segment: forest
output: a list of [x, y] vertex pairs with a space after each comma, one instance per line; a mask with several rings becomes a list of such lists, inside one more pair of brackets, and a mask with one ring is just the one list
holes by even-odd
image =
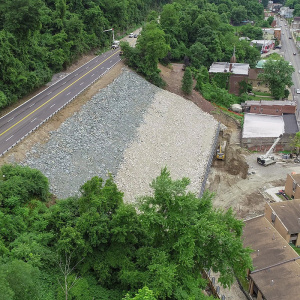
[[0, 6], [0, 109], [18, 101], [23, 96], [49, 82], [53, 74], [61, 71], [77, 59], [83, 54], [96, 49], [104, 49], [112, 43], [112, 34], [103, 31], [113, 27], [117, 35], [124, 35], [127, 29], [142, 23], [151, 9], [157, 9], [167, 1], [163, 0], [44, 0], [1, 0]]
[[233, 1], [229, 0], [213, 1], [196, 1], [176, 0], [163, 6], [159, 16], [159, 22], [157, 22], [158, 14], [150, 14], [138, 40], [135, 48], [129, 47], [129, 44], [121, 43], [126, 63], [151, 82], [163, 88], [164, 84], [159, 75], [158, 62], [167, 65], [172, 62], [184, 62], [185, 66], [191, 68], [193, 76], [197, 82], [196, 89], [208, 100], [227, 108], [234, 103], [239, 103], [246, 100], [247, 87], [241, 87], [239, 97], [228, 93], [228, 73], [223, 76], [215, 76], [209, 79], [208, 70], [211, 64], [218, 61], [229, 62], [234, 52], [238, 63], [247, 63], [253, 68], [261, 57], [260, 50], [251, 46], [246, 37], [250, 39], [263, 39], [262, 27], [269, 27], [273, 19], [264, 20], [263, 5], [254, 0], [248, 1]]
[[153, 190], [151, 195], [138, 198], [135, 205], [123, 203], [123, 195], [111, 178], [104, 182], [101, 178], [93, 177], [80, 188], [81, 196], [64, 199], [55, 199], [49, 192], [49, 181], [40, 171], [16, 165], [3, 165], [0, 170], [0, 300], [67, 299], [112, 299], [211, 299], [202, 292], [207, 283], [202, 277], [201, 271], [210, 269], [221, 272], [220, 281], [224, 286], [231, 286], [235, 276], [245, 277], [247, 269], [252, 268], [250, 249], [244, 248], [241, 240], [243, 221], [235, 219], [232, 210], [224, 211], [212, 207], [213, 194], [206, 192], [201, 199], [187, 190], [189, 179], [172, 180], [167, 168], [162, 169], [161, 174], [150, 183]]
[[[120, 1], [106, 0], [5, 0], [0, 2], [0, 109], [15, 103], [23, 96], [42, 86], [51, 79], [53, 74], [61, 71], [71, 64], [82, 55], [90, 51], [103, 51], [110, 46], [112, 39], [111, 34], [103, 31], [113, 27], [117, 37], [122, 37], [130, 29], [135, 28], [160, 16], [159, 29], [164, 32], [167, 46], [157, 57], [152, 57], [152, 51], [148, 50], [146, 55], [141, 53], [142, 58], [133, 64], [138, 64], [137, 68], [145, 74], [147, 79], [161, 86], [157, 73], [157, 68], [153, 69], [151, 64], [160, 60], [166, 64], [170, 61], [181, 61], [185, 58], [198, 70], [202, 65], [208, 67], [212, 61], [229, 61], [235, 44], [238, 62], [248, 62], [252, 67], [259, 56], [259, 51], [251, 46], [245, 41], [239, 41], [239, 36], [243, 34], [256, 39], [261, 38], [262, 34], [259, 26], [269, 26], [263, 19], [263, 5], [254, 0], [176, 0], [172, 1], [162, 0], [124, 0]], [[246, 25], [238, 34], [234, 25], [241, 25], [248, 20], [253, 21], [256, 26]], [[145, 51], [141, 46], [140, 51]]]

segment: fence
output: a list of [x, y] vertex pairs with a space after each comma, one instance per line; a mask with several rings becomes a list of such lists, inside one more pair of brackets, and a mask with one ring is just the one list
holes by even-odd
[[215, 155], [217, 146], [220, 129], [220, 122], [219, 122], [217, 127], [213, 143], [211, 149], [206, 168], [200, 191], [199, 196], [199, 198], [201, 198], [204, 192], [207, 179], [210, 171], [211, 165]]

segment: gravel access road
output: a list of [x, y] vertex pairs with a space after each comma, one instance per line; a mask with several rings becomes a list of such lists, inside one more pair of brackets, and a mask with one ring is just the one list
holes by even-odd
[[108, 172], [113, 175], [118, 186], [124, 193], [124, 201], [133, 202], [136, 196], [143, 195], [149, 192], [149, 184], [160, 172], [161, 168], [167, 165], [173, 178], [189, 177], [191, 181], [190, 189], [195, 193], [199, 192], [212, 143], [217, 127], [217, 123], [211, 115], [205, 113], [194, 104], [174, 94], [160, 89], [146, 81], [141, 77], [125, 68], [122, 73], [113, 83], [101, 90], [76, 113], [62, 124], [58, 130], [51, 132], [48, 142], [44, 144], [37, 144], [27, 153], [26, 158], [20, 163], [40, 170], [49, 178], [51, 192], [59, 198], [65, 198], [79, 194], [80, 186], [95, 175], [106, 179]]

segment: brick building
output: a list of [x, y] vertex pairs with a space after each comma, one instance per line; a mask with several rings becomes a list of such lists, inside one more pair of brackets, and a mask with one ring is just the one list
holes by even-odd
[[250, 69], [249, 64], [243, 63], [236, 63], [235, 50], [230, 60], [230, 62], [215, 62], [210, 66], [209, 73], [210, 76], [214, 76], [214, 74], [221, 73], [228, 73], [230, 74], [229, 79], [229, 88], [228, 86], [229, 93], [237, 95], [241, 94], [240, 93], [240, 82], [244, 82], [242, 81], [248, 82], [249, 70]]
[[295, 174], [291, 173], [293, 174], [288, 174], [287, 177], [285, 185], [285, 192], [290, 198], [295, 199], [300, 199], [300, 174]]
[[279, 151], [287, 150], [291, 150], [291, 140], [295, 135], [295, 133], [299, 131], [297, 121], [295, 115], [293, 114], [272, 115], [248, 113], [244, 115], [244, 124], [242, 134], [242, 146], [250, 150], [255, 151], [267, 151], [273, 144], [275, 139], [282, 135], [282, 137], [279, 142], [275, 147], [274, 152]]
[[295, 114], [296, 110], [296, 102], [294, 101], [268, 101], [262, 100], [258, 101], [254, 100], [252, 101], [247, 101], [244, 103], [242, 103], [242, 105], [244, 112], [251, 113], [270, 115], [294, 114]]
[[[295, 200], [291, 200], [279, 202], [271, 203], [266, 203], [265, 210], [265, 217], [270, 223], [286, 241], [300, 247], [300, 198]], [[300, 177], [300, 173], [298, 176]]]

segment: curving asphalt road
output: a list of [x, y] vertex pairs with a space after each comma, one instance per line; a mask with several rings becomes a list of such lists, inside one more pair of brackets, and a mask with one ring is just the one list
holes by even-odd
[[0, 119], [0, 156], [1, 156], [13, 147], [25, 137], [46, 121], [57, 112], [71, 101], [121, 60], [119, 50], [111, 50], [101, 55], [96, 57], [90, 61], [40, 93], [1, 118]]

